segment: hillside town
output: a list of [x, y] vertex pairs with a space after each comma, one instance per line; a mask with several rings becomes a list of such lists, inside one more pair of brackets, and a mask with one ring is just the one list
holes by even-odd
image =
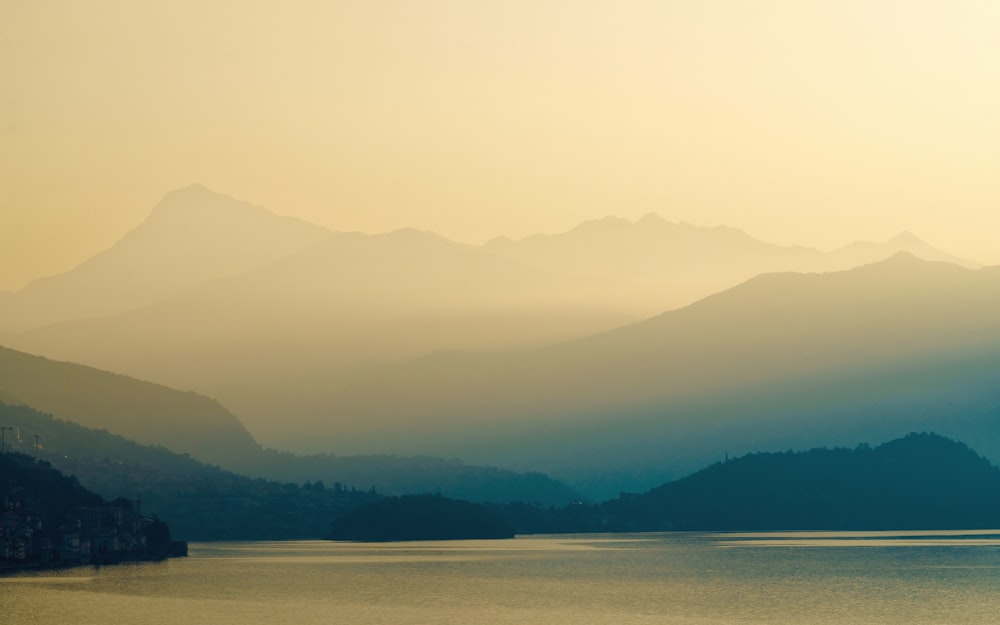
[[81, 487], [75, 479], [64, 476], [46, 464], [23, 454], [7, 453], [0, 456], [0, 573], [39, 568], [56, 568], [91, 564], [100, 565], [128, 561], [158, 560], [186, 555], [186, 542], [172, 540], [169, 527], [159, 519], [142, 515], [140, 501], [132, 502], [123, 498], [108, 503]]

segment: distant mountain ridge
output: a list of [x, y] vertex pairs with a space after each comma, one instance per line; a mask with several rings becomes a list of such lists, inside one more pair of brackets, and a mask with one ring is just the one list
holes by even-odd
[[329, 392], [367, 368], [400, 362], [442, 349], [505, 349], [543, 344], [621, 325], [633, 318], [600, 307], [588, 308], [590, 279], [573, 279], [532, 268], [429, 233], [403, 230], [381, 235], [336, 234], [257, 270], [210, 282], [153, 305], [114, 316], [73, 321], [32, 330], [10, 339], [10, 344], [22, 350], [129, 374], [221, 398], [260, 436], [283, 426], [271, 417], [278, 411], [297, 416], [320, 412]]
[[181, 453], [186, 452], [207, 462], [223, 464], [259, 451], [260, 447], [240, 421], [216, 401], [194, 393], [178, 391], [164, 386], [71, 363], [54, 361], [0, 346], [0, 401], [27, 405], [88, 427], [107, 430], [146, 444], [162, 445]]
[[[408, 229], [377, 235], [332, 232], [193, 185], [167, 194], [147, 219], [110, 248], [67, 273], [41, 280], [0, 300], [0, 343], [23, 351], [118, 372], [219, 398], [258, 438], [273, 446], [291, 440], [283, 431], [324, 417], [341, 390], [379, 369], [437, 353], [446, 360], [448, 352], [509, 351], [549, 345], [610, 330], [726, 290], [765, 271], [829, 271], [883, 258], [902, 248], [927, 257], [954, 259], [908, 234], [880, 244], [856, 244], [828, 254], [800, 246], [773, 246], [732, 227], [696, 227], [650, 214], [634, 222], [614, 217], [586, 222], [565, 233], [491, 242], [484, 246], [463, 245], [431, 233]], [[332, 436], [310, 442], [339, 446], [341, 439]]]
[[972, 270], [900, 254], [888, 260], [847, 271], [822, 274], [767, 274], [682, 309], [599, 335], [534, 350], [504, 353], [442, 353], [374, 374], [341, 392], [329, 406], [328, 421], [315, 420], [301, 429], [314, 432], [325, 427], [360, 446], [393, 445], [388, 436], [374, 432], [392, 432], [408, 448], [436, 454], [463, 448], [465, 457], [517, 466], [534, 466], [564, 479], [585, 469], [595, 477], [622, 469], [618, 454], [630, 454], [633, 471], [643, 464], [661, 471], [706, 461], [706, 453], [723, 445], [745, 449], [760, 441], [779, 440], [800, 444], [822, 436], [880, 437], [886, 428], [932, 429], [980, 441], [987, 453], [1000, 452], [1000, 439], [990, 425], [990, 401], [1000, 402], [1000, 268]]
[[[877, 397], [910, 397], [916, 369], [932, 379], [920, 387], [955, 394], [965, 378], [985, 386], [995, 344], [991, 274], [904, 256], [881, 262], [897, 251], [973, 266], [904, 233], [884, 243], [858, 243], [827, 253], [800, 246], [773, 246], [732, 227], [696, 227], [650, 214], [636, 221], [611, 217], [584, 223], [565, 233], [467, 246], [412, 228], [379, 235], [336, 233], [194, 186], [169, 193], [149, 217], [114, 246], [71, 271], [0, 298], [0, 343], [29, 353], [94, 366], [219, 398], [266, 445], [343, 454], [399, 453], [463, 458], [529, 470], [548, 470], [591, 460], [592, 478], [618, 479], [595, 453], [596, 440], [627, 454], [641, 429], [642, 458], [667, 457], [673, 470], [704, 461], [711, 426], [724, 431], [717, 440], [733, 445], [732, 422], [741, 422], [746, 441], [785, 436], [773, 425], [750, 432], [751, 417], [795, 430], [791, 403], [807, 411], [836, 410], [854, 396], [853, 411]], [[895, 375], [893, 395], [855, 394], [862, 370], [873, 380]], [[703, 415], [690, 429], [690, 458], [680, 443], [657, 443], [657, 436], [678, 436], [693, 414]], [[187, 438], [184, 422], [157, 424], [173, 444]], [[819, 380], [838, 380], [810, 399], [798, 399], [793, 385], [816, 389]], [[666, 469], [652, 459], [636, 483], [647, 484]], [[23, 401], [2, 386], [0, 397]], [[732, 416], [743, 400], [745, 416]]]
[[468, 499], [498, 501], [524, 497], [548, 503], [562, 503], [579, 497], [575, 491], [541, 473], [519, 473], [493, 466], [478, 466], [435, 457], [371, 455], [365, 456], [337, 456], [330, 454], [303, 456], [262, 448], [236, 419], [213, 399], [70, 363], [60, 363], [0, 347], [0, 425], [14, 429], [6, 433], [7, 448], [30, 452], [39, 441], [44, 455], [61, 468], [74, 472], [64, 461], [70, 459], [100, 464], [114, 459], [153, 473], [180, 471], [186, 475], [204, 463], [258, 478], [297, 482], [322, 480], [369, 487], [376, 486], [382, 494], [444, 493]]
[[499, 254], [551, 270], [599, 276], [611, 276], [643, 286], [650, 290], [645, 299], [633, 295], [632, 311], [647, 316], [689, 304], [712, 294], [732, 287], [759, 274], [790, 271], [805, 273], [844, 270], [882, 260], [898, 252], [907, 252], [926, 260], [949, 262], [968, 268], [979, 268], [978, 264], [937, 249], [908, 232], [903, 232], [884, 242], [855, 242], [831, 252], [824, 252], [808, 247], [775, 245], [761, 241], [738, 229], [726, 226], [699, 227], [683, 222], [670, 222], [653, 212], [635, 221], [611, 217], [585, 222], [566, 232], [552, 235], [533, 235], [517, 241], [500, 237], [487, 243], [486, 248]]
[[[548, 406], [554, 398], [537, 397], [533, 391], [552, 391], [567, 408], [606, 401], [608, 392], [619, 398], [661, 395], [746, 384], [805, 371], [864, 363], [883, 357], [888, 363], [900, 357], [943, 349], [972, 348], [1000, 340], [1000, 330], [993, 315], [1000, 312], [1000, 270], [972, 271], [944, 263], [930, 263], [901, 252], [888, 260], [848, 271], [823, 274], [769, 273], [687, 307], [594, 336], [529, 351], [487, 354], [441, 354], [398, 367], [390, 384], [395, 392], [390, 396], [363, 385], [352, 396], [358, 409], [366, 397], [378, 402], [400, 402], [410, 414], [447, 416], [450, 402], [440, 385], [457, 387], [451, 395], [460, 401], [462, 389], [495, 390], [497, 399], [510, 388], [520, 388], [520, 409], [537, 400]], [[483, 414], [470, 405], [455, 410]], [[477, 395], [471, 400], [476, 403], [486, 399]], [[500, 403], [509, 411], [511, 400]]]
[[94, 256], [70, 271], [36, 280], [14, 293], [0, 299], [0, 330], [12, 332], [73, 319], [97, 317], [121, 313], [179, 293], [210, 280], [245, 272], [267, 264], [331, 235], [329, 230], [294, 218], [278, 216], [264, 209], [209, 190], [201, 185], [193, 185], [166, 194], [146, 219], [110, 248]]
[[849, 263], [864, 264], [875, 262], [886, 257], [888, 252], [894, 254], [900, 252], [906, 252], [924, 260], [945, 262], [971, 269], [981, 268], [980, 264], [951, 254], [933, 247], [909, 231], [903, 231], [884, 242], [856, 241], [829, 253], [833, 256], [849, 259]]

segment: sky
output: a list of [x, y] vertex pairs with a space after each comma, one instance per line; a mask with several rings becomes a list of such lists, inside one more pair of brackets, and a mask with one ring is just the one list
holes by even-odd
[[0, 290], [17, 289], [33, 278], [68, 269], [114, 242], [140, 222], [166, 192], [193, 183], [334, 229], [377, 232], [410, 226], [469, 242], [567, 230], [581, 221], [612, 215], [635, 219], [653, 211], [672, 221], [739, 227], [765, 241], [830, 249], [857, 239], [884, 240], [905, 229], [953, 253], [986, 263], [1000, 262], [1000, 37], [1000, 4], [994, 0], [521, 1], [145, 0], [0, 0]]

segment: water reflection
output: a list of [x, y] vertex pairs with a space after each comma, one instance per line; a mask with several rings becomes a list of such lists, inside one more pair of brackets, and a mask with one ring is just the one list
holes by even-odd
[[342, 622], [353, 625], [440, 624], [596, 625], [742, 623], [790, 625], [927, 625], [945, 623], [994, 624], [1000, 611], [999, 532], [800, 532], [701, 534], [693, 533], [523, 537], [514, 540], [367, 544], [321, 542], [225, 543], [192, 544], [189, 558], [161, 563], [37, 573], [6, 579], [0, 586], [0, 613], [3, 623], [39, 625], [133, 623], [156, 625], [264, 625]]
[[1000, 530], [948, 530], [931, 532], [921, 531], [832, 532], [779, 532], [733, 533], [718, 535], [713, 544], [719, 547], [970, 547], [1000, 547]]

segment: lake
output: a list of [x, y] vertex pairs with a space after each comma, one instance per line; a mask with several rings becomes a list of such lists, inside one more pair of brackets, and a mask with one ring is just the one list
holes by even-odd
[[1000, 618], [1000, 532], [888, 532], [680, 533], [519, 537], [511, 540], [366, 544], [313, 541], [294, 542], [192, 543], [189, 559], [32, 573], [0, 578], [0, 623], [15, 625], [40, 624], [106, 625], [110, 623], [190, 625], [259, 624], [509, 624], [513, 625], [662, 624], [996, 624]]

